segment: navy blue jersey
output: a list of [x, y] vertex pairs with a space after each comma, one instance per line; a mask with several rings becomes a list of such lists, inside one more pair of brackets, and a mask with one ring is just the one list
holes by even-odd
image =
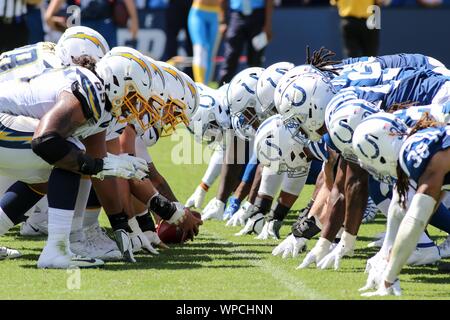
[[[402, 169], [416, 185], [426, 169], [429, 162], [435, 154], [450, 147], [450, 126], [446, 126], [444, 127], [431, 127], [417, 132], [407, 139], [400, 150], [399, 162]], [[445, 185], [447, 190], [450, 185], [450, 173], [444, 177], [444, 187]]]

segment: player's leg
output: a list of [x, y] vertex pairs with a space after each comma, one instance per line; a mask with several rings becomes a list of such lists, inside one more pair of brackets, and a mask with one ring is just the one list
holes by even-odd
[[188, 19], [188, 30], [192, 41], [193, 47], [193, 65], [192, 65], [195, 83], [196, 82], [207, 84], [206, 80], [206, 76], [208, 59], [208, 50], [207, 19], [208, 12], [201, 8], [200, 8], [194, 4], [191, 8], [189, 12]]
[[214, 12], [210, 12], [208, 15], [208, 28], [207, 32], [208, 40], [208, 59], [206, 73], [205, 78], [206, 84], [213, 80], [214, 75], [215, 71], [215, 59], [220, 42], [221, 36], [219, 30], [219, 12], [218, 11]]

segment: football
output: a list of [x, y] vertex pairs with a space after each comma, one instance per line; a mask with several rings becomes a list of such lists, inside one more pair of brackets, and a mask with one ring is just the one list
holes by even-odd
[[[156, 227], [156, 230], [158, 235], [162, 242], [163, 242], [167, 244], [178, 244], [182, 243], [182, 236], [183, 234], [181, 230], [177, 227], [171, 224], [164, 220], [161, 220]], [[198, 218], [201, 219], [201, 215], [199, 212], [195, 211], [191, 211], [192, 214]]]

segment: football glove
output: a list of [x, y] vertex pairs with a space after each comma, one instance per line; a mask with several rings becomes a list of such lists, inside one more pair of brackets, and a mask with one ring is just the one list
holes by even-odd
[[226, 208], [224, 212], [223, 219], [223, 220], [227, 220], [231, 218], [239, 209], [241, 202], [238, 198], [232, 197], [229, 200], [228, 206]]
[[98, 173], [92, 177], [102, 180], [107, 177], [116, 177], [126, 179], [130, 179], [141, 180], [148, 175], [148, 167], [146, 161], [140, 158], [130, 156], [126, 154], [116, 155], [108, 153], [107, 157], [103, 158], [103, 170]]
[[299, 253], [306, 249], [307, 238], [300, 238], [296, 237], [292, 234], [290, 234], [286, 239], [281, 242], [278, 246], [273, 249], [272, 254], [272, 255], [276, 256], [281, 255], [284, 260], [290, 256], [293, 258], [297, 257]]
[[331, 268], [333, 265], [335, 270], [339, 269], [341, 259], [345, 256], [353, 256], [354, 252], [354, 248], [356, 237], [344, 231], [340, 241], [339, 242], [330, 253], [325, 256], [317, 265], [318, 268], [322, 269]]
[[262, 230], [264, 222], [264, 216], [262, 213], [258, 213], [253, 216], [247, 220], [246, 224], [242, 230], [235, 234], [235, 236], [242, 236], [242, 235], [254, 233], [259, 234]]
[[193, 207], [197, 208], [201, 208], [203, 204], [206, 195], [206, 191], [200, 186], [198, 186], [193, 193], [186, 202], [185, 206], [189, 208]]
[[225, 207], [225, 203], [220, 200], [214, 198], [210, 200], [210, 201], [205, 208], [202, 213], [202, 218], [201, 216], [202, 221], [208, 220], [211, 219], [220, 220], [222, 219]]
[[254, 205], [247, 201], [241, 206], [241, 207], [230, 219], [226, 224], [226, 226], [243, 226], [245, 225], [248, 218], [253, 215], [259, 210], [257, 206]]
[[146, 237], [152, 245], [154, 245], [162, 249], [168, 249], [169, 247], [164, 243], [161, 240], [156, 232], [150, 230], [148, 231], [143, 232]]
[[303, 261], [297, 268], [297, 269], [301, 269], [305, 268], [314, 263], [316, 263], [316, 264], [321, 260], [329, 253], [332, 243], [328, 240], [324, 238], [320, 237], [313, 249], [307, 254]]
[[158, 255], [159, 253], [151, 244], [150, 242], [144, 234], [144, 233], [141, 232], [136, 234], [132, 235], [131, 240], [133, 253], [139, 252], [141, 249], [148, 253]]
[[274, 219], [268, 221], [266, 221], [261, 232], [255, 239], [264, 240], [271, 238], [276, 240], [280, 239], [279, 232], [283, 223], [282, 221]]
[[401, 296], [401, 291], [400, 282], [398, 278], [391, 286], [387, 287], [384, 285], [384, 281], [382, 279], [382, 282], [379, 287], [378, 290], [371, 292], [367, 292], [360, 295], [364, 297], [386, 296]]

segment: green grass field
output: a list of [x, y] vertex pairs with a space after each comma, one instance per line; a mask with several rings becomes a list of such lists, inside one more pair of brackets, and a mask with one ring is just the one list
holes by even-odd
[[[241, 228], [225, 228], [223, 222], [208, 221], [203, 225], [196, 241], [173, 247], [157, 256], [137, 255], [137, 264], [129, 264], [121, 262], [109, 263], [102, 269], [81, 271], [80, 289], [68, 289], [67, 283], [72, 283], [73, 272], [64, 270], [40, 270], [36, 268], [36, 262], [44, 243], [44, 238], [25, 238], [18, 236], [18, 227], [12, 230], [2, 238], [1, 244], [19, 249], [24, 256], [15, 260], [1, 261], [0, 274], [2, 280], [1, 299], [361, 299], [357, 289], [365, 284], [366, 276], [364, 270], [366, 259], [374, 254], [376, 250], [365, 248], [374, 235], [384, 230], [385, 219], [379, 216], [374, 222], [362, 226], [357, 244], [357, 249], [354, 258], [345, 258], [339, 271], [330, 270], [320, 271], [313, 268], [302, 270], [295, 269], [305, 254], [295, 259], [283, 260], [270, 254], [277, 242], [273, 240], [263, 241], [253, 239], [255, 235], [240, 237], [232, 235]], [[202, 175], [206, 165], [174, 165], [171, 161], [171, 146], [176, 143], [165, 137], [150, 152], [158, 168], [168, 180], [180, 200], [184, 202], [194, 190]], [[401, 277], [403, 295], [400, 299], [450, 299], [450, 275], [437, 272], [435, 266], [404, 268]], [[309, 199], [313, 188], [307, 186], [293, 209], [303, 208]], [[282, 229], [283, 238], [289, 231], [291, 223], [297, 217], [291, 213]], [[434, 239], [440, 241], [446, 237], [444, 233], [431, 230]], [[207, 200], [214, 196], [217, 185], [208, 194]], [[315, 240], [308, 243], [309, 249], [313, 247]], [[106, 219], [103, 215], [102, 222], [106, 227]]]

